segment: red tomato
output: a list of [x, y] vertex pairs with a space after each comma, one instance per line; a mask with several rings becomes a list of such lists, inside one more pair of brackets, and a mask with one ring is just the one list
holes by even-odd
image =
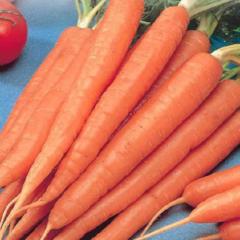
[[26, 43], [27, 39], [27, 24], [25, 19], [16, 7], [7, 0], [0, 0], [0, 65], [4, 65], [10, 63], [19, 57]]

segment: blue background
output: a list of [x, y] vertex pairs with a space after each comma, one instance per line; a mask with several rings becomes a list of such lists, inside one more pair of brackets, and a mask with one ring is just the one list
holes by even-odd
[[[62, 30], [68, 26], [75, 24], [77, 18], [73, 2], [72, 0], [40, 0], [17, 0], [16, 3], [25, 15], [29, 25], [29, 38], [27, 46], [22, 56], [17, 62], [6, 68], [0, 71], [0, 128], [2, 127], [14, 103], [24, 87], [38, 66], [52, 47]], [[202, 225], [190, 224], [188, 225], [152, 239], [173, 240], [187, 240], [194, 239], [197, 237], [215, 232], [217, 228], [213, 225]], [[187, 206], [180, 206], [171, 210], [161, 218], [159, 222], [154, 225], [154, 229], [183, 217], [187, 215], [190, 210]], [[226, 168], [240, 163], [240, 149], [234, 152], [218, 169]], [[225, 43], [218, 39], [214, 38], [214, 47], [218, 47]]]

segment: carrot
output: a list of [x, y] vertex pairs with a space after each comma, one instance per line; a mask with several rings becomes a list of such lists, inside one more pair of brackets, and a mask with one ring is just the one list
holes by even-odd
[[[81, 238], [86, 233], [93, 229], [111, 217], [119, 213], [135, 201], [147, 190], [159, 181], [172, 169], [187, 156], [190, 150], [196, 147], [208, 137], [229, 117], [233, 114], [240, 105], [240, 85], [234, 81], [226, 80], [219, 84], [213, 93], [191, 117], [171, 136], [151, 155], [139, 166], [122, 182], [113, 190], [104, 197], [92, 208], [88, 211], [74, 223], [67, 226], [65, 231], [71, 233], [71, 237], [68, 235], [68, 240]], [[178, 149], [182, 149], [179, 153]]]
[[240, 223], [239, 219], [236, 219], [222, 224], [219, 228], [219, 232], [220, 233], [216, 234], [206, 237], [200, 238], [197, 240], [216, 240], [220, 239], [225, 240], [239, 240], [240, 232]]
[[71, 27], [70, 29], [67, 29], [62, 33], [53, 49], [52, 49], [38, 69], [33, 76], [20, 96], [12, 110], [1, 133], [0, 138], [0, 142], [1, 142], [8, 132], [13, 126], [17, 118], [22, 110], [31, 99], [32, 97], [38, 89], [40, 85], [55, 62], [59, 56], [63, 48], [67, 42], [71, 41], [70, 35], [69, 31], [71, 31]]
[[9, 234], [7, 239], [10, 240], [16, 240], [20, 239], [26, 234], [36, 225], [44, 218], [47, 216], [51, 209], [53, 205], [53, 203], [50, 203], [46, 205], [38, 208], [30, 209], [27, 212], [19, 221], [11, 233]]
[[[222, 222], [230, 220], [237, 218], [240, 214], [239, 212], [240, 208], [239, 204], [240, 198], [240, 188], [239, 186], [222, 193], [216, 195], [199, 204], [191, 213], [188, 217], [178, 222], [171, 224], [160, 229], [152, 233], [145, 235], [144, 238], [139, 239], [145, 239], [149, 237], [154, 235], [159, 234], [172, 229], [172, 228], [181, 226], [190, 222], [201, 223], [209, 223]], [[240, 128], [237, 130], [240, 131]]]
[[183, 198], [185, 202], [194, 207], [211, 197], [219, 193], [229, 190], [238, 185], [240, 185], [240, 166], [236, 166], [236, 167], [219, 172], [213, 174], [195, 181], [187, 186], [183, 194]]
[[[129, 238], [138, 230], [150, 221], [153, 215], [166, 204], [180, 196], [186, 186], [194, 180], [204, 175], [215, 167], [219, 163], [239, 144], [240, 134], [239, 130], [240, 128], [240, 112], [238, 111], [205, 142], [191, 153], [188, 157], [160, 182], [119, 215], [106, 229], [94, 239], [98, 240], [102, 239], [106, 240], [111, 239], [120, 240], [124, 240]], [[64, 240], [64, 238], [62, 237], [58, 239]], [[225, 140], [223, 145], [223, 139]]]
[[[27, 240], [39, 240], [41, 237], [46, 227], [47, 223], [47, 218], [45, 218], [45, 220], [40, 224], [35, 229], [26, 239]], [[57, 231], [54, 231], [49, 234], [49, 236], [45, 239], [48, 240], [52, 240], [55, 236], [57, 233]]]
[[168, 204], [161, 209], [153, 218], [144, 230], [144, 234], [150, 228], [153, 223], [160, 215], [171, 207], [173, 207], [179, 204], [186, 203], [192, 206], [196, 207], [202, 202], [215, 195], [231, 189], [236, 186], [240, 184], [240, 178], [239, 173], [240, 167], [238, 166], [231, 169], [220, 172], [215, 173], [206, 177], [199, 179], [189, 184], [185, 189], [181, 197]]
[[67, 96], [70, 91], [75, 79], [77, 72], [79, 66], [84, 62], [89, 50], [91, 41], [90, 42], [91, 31], [85, 31], [81, 36], [82, 40], [88, 41], [86, 44], [82, 43], [82, 49], [79, 53], [77, 57], [77, 61], [72, 64], [62, 75], [58, 82], [48, 93], [39, 104], [37, 108], [33, 113], [26, 126], [21, 136], [6, 158], [2, 162], [0, 165], [0, 186], [4, 186], [12, 182], [21, 177], [25, 177], [30, 168], [41, 149], [47, 137], [51, 127], [56, 115], [64, 100]]
[[86, 41], [85, 34], [89, 35], [88, 34], [88, 30], [82, 30], [77, 27], [73, 27], [65, 31], [65, 39], [71, 39], [70, 41], [64, 42], [66, 45], [58, 57], [53, 66], [51, 66], [49, 72], [43, 76], [44, 82], [41, 78], [41, 85], [37, 86], [37, 90], [35, 94], [31, 95], [31, 100], [28, 104], [24, 103], [24, 107], [20, 113], [19, 113], [17, 118], [14, 122], [6, 135], [2, 138], [0, 146], [0, 162], [7, 156], [9, 152], [21, 135], [34, 110], [35, 110], [44, 97], [48, 92], [59, 80], [63, 73], [67, 69], [79, 50], [82, 45], [83, 41]]
[[14, 181], [20, 177], [25, 177], [30, 168], [41, 149], [47, 137], [51, 127], [60, 108], [63, 102], [67, 97], [75, 80], [78, 69], [85, 60], [90, 48], [91, 40], [91, 36], [94, 37], [94, 35], [91, 30], [82, 32], [81, 39], [88, 43], [82, 42], [82, 48], [79, 52], [76, 59], [62, 75], [59, 80], [57, 84], [51, 89], [49, 91], [40, 103], [36, 110], [32, 114], [21, 136], [6, 158], [2, 162], [0, 165], [0, 186], [4, 186]]
[[143, 1], [135, 0], [128, 1], [128, 5], [121, 1], [112, 0], [106, 13], [104, 18], [101, 22], [96, 31], [93, 46], [89, 49], [89, 54], [79, 72], [78, 76], [67, 99], [66, 99], [57, 116], [46, 141], [40, 153], [36, 159], [27, 176], [21, 193], [18, 201], [15, 206], [15, 210], [23, 205], [26, 197], [37, 187], [59, 162], [76, 137], [97, 101], [102, 93], [113, 78], [125, 55], [132, 40], [138, 26], [143, 8]]
[[[188, 24], [188, 19], [185, 12], [181, 8], [174, 11], [170, 7], [162, 14], [140, 41], [129, 56], [113, 82], [100, 99], [98, 103], [90, 116], [81, 133], [65, 158], [60, 165], [53, 181], [41, 200], [43, 204], [54, 199], [60, 195], [71, 183], [75, 181], [86, 168], [97, 156], [100, 151], [113, 133], [131, 110], [143, 96], [153, 83], [168, 61], [170, 57], [181, 40]], [[173, 35], [169, 30], [169, 26], [173, 25], [177, 14], [181, 16], [179, 24], [174, 25]], [[169, 44], [169, 47], [163, 47]]]
[[23, 184], [23, 180], [18, 180], [12, 183], [7, 186], [6, 187], [0, 195], [0, 216], [1, 218], [6, 207], [20, 192]]
[[[102, 196], [119, 182], [145, 157], [149, 154], [174, 131], [174, 129], [188, 117], [201, 103], [206, 98], [216, 85], [221, 75], [221, 67], [217, 59], [206, 53], [202, 53], [195, 56], [188, 62], [175, 74], [173, 78], [166, 82], [163, 87], [156, 91], [156, 95], [149, 100], [132, 118], [113, 139], [87, 171], [69, 188], [57, 202], [50, 215], [49, 224], [52, 228], [59, 228], [71, 222], [86, 211], [92, 205]], [[77, 204], [81, 200], [81, 205]], [[74, 209], [74, 212], [68, 209]], [[91, 191], [91, 195], [87, 194]], [[190, 92], [195, 94], [189, 94]]]

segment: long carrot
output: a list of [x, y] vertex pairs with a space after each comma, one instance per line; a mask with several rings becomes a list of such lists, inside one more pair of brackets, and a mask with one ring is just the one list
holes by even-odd
[[219, 233], [217, 234], [212, 235], [207, 237], [199, 238], [198, 240], [234, 240], [239, 240], [240, 232], [240, 219], [235, 219], [237, 220], [234, 220], [221, 224], [219, 228]]
[[21, 135], [28, 121], [32, 114], [44, 97], [48, 92], [59, 80], [62, 75], [68, 68], [70, 64], [75, 57], [79, 50], [82, 45], [82, 41], [86, 40], [85, 36], [85, 32], [90, 30], [83, 30], [77, 27], [72, 27], [65, 32], [65, 38], [71, 40], [63, 43], [66, 45], [58, 57], [53, 66], [51, 66], [49, 72], [44, 77], [44, 81], [36, 88], [38, 89], [35, 94], [31, 95], [31, 101], [25, 104], [14, 123], [7, 133], [2, 139], [0, 146], [0, 162], [6, 157], [9, 152]]
[[59, 162], [74, 140], [81, 129], [86, 119], [102, 93], [112, 80], [126, 53], [138, 26], [143, 9], [143, 1], [135, 0], [129, 0], [127, 5], [122, 1], [112, 0], [104, 17], [96, 31], [94, 41], [87, 57], [81, 69], [70, 93], [60, 110], [52, 127], [48, 137], [41, 151], [30, 170], [26, 179], [20, 196], [15, 208], [16, 209], [24, 204], [25, 198], [37, 187]]
[[[160, 229], [152, 233], [146, 235], [142, 238], [138, 239], [145, 239], [152, 236], [159, 234], [172, 229], [173, 228], [181, 226], [190, 222], [201, 223], [214, 223], [227, 221], [235, 219], [239, 217], [240, 213], [240, 208], [239, 204], [240, 200], [240, 187], [238, 186], [234, 188], [222, 193], [216, 195], [199, 204], [191, 213], [188, 217], [175, 223], [171, 224]], [[240, 131], [240, 128], [237, 130]]]
[[[50, 215], [48, 229], [62, 227], [75, 219], [82, 214], [102, 196], [119, 182], [145, 157], [149, 154], [174, 131], [174, 129], [188, 117], [202, 102], [206, 98], [216, 85], [221, 75], [221, 67], [217, 59], [206, 53], [202, 53], [195, 56], [178, 71], [171, 80], [167, 81], [156, 93], [133, 117], [125, 126], [113, 139], [87, 171], [69, 188], [57, 202]], [[81, 205], [77, 204], [81, 200]], [[74, 212], [68, 209], [74, 209]], [[91, 195], [87, 194], [91, 191]]]
[[29, 101], [38, 89], [40, 84], [41, 84], [47, 74], [56, 61], [67, 42], [71, 41], [70, 34], [71, 28], [69, 28], [64, 31], [59, 38], [56, 44], [47, 56], [43, 62], [33, 76], [20, 96], [12, 110], [1, 133], [0, 138], [0, 142], [1, 142], [8, 132], [13, 126], [19, 114]]
[[240, 168], [238, 165], [237, 167], [220, 172], [204, 177], [193, 182], [188, 185], [185, 189], [181, 197], [168, 204], [161, 209], [153, 218], [144, 230], [143, 235], [150, 228], [153, 223], [160, 215], [171, 207], [173, 207], [179, 204], [186, 203], [190, 205], [195, 207], [202, 202], [215, 195], [231, 189], [236, 186], [240, 185], [240, 173], [239, 175]]
[[65, 232], [70, 231], [72, 237], [68, 236], [68, 240], [80, 238], [86, 233], [93, 229], [111, 217], [119, 213], [135, 201], [147, 190], [155, 184], [188, 155], [189, 151], [197, 146], [213, 133], [225, 120], [233, 114], [240, 105], [240, 85], [234, 81], [228, 80], [222, 82], [213, 93], [193, 115], [171, 136], [151, 155], [139, 166], [121, 183], [113, 190], [104, 197], [92, 208], [88, 211], [74, 223], [67, 226]]
[[20, 192], [23, 184], [23, 180], [18, 180], [8, 185], [3, 191], [0, 195], [0, 217], [2, 217], [2, 215], [6, 207]]
[[[154, 187], [137, 201], [124, 211], [101, 233], [94, 239], [98, 240], [102, 239], [106, 240], [111, 239], [120, 240], [124, 240], [129, 238], [138, 230], [150, 221], [153, 215], [166, 204], [180, 196], [186, 186], [194, 180], [204, 175], [211, 170], [218, 164], [239, 144], [240, 136], [239, 128], [240, 130], [240, 112], [237, 112], [204, 143], [190, 154], [182, 163]], [[64, 240], [64, 238], [62, 237], [58, 239]], [[226, 140], [223, 145], [223, 139]]]
[[[113, 82], [100, 99], [75, 143], [65, 158], [60, 165], [53, 181], [41, 200], [44, 203], [52, 200], [60, 195], [64, 190], [67, 187], [79, 177], [79, 176], [96, 157], [108, 140], [112, 134], [131, 110], [143, 96], [150, 87], [170, 58], [182, 38], [188, 24], [188, 19], [185, 12], [181, 8], [174, 11], [170, 8], [161, 14], [161, 15], [139, 42], [130, 55]], [[177, 15], [186, 15], [181, 17], [177, 26], [173, 24]], [[171, 25], [174, 25], [173, 34], [168, 30]], [[201, 47], [199, 51], [204, 48], [207, 50], [209, 45], [204, 44], [208, 46]], [[195, 39], [201, 39], [201, 37], [195, 35]], [[163, 47], [169, 44], [169, 47]]]

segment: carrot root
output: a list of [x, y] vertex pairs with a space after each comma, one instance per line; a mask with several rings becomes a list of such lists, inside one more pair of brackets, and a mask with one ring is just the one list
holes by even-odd
[[15, 197], [6, 207], [6, 208], [3, 213], [0, 223], [0, 229], [2, 227], [9, 211], [11, 207], [15, 204], [19, 197], [19, 196]]
[[141, 237], [143, 237], [147, 232], [153, 224], [159, 217], [159, 216], [167, 210], [177, 205], [183, 204], [185, 202], [184, 198], [179, 198], [175, 200], [168, 204], [164, 207], [159, 210], [153, 217], [151, 220], [144, 229], [140, 236]]
[[46, 239], [48, 235], [52, 229], [52, 228], [50, 224], [48, 224], [41, 238], [39, 239], [42, 240]]
[[151, 233], [150, 233], [138, 238], [135, 239], [138, 240], [142, 240], [147, 239], [151, 237], [155, 236], [170, 230], [174, 228], [179, 227], [186, 224], [191, 222], [191, 220], [189, 217], [174, 223], [161, 228]]
[[213, 234], [215, 235], [211, 235], [209, 236], [196, 239], [197, 240], [220, 240], [221, 238], [220, 234]]

